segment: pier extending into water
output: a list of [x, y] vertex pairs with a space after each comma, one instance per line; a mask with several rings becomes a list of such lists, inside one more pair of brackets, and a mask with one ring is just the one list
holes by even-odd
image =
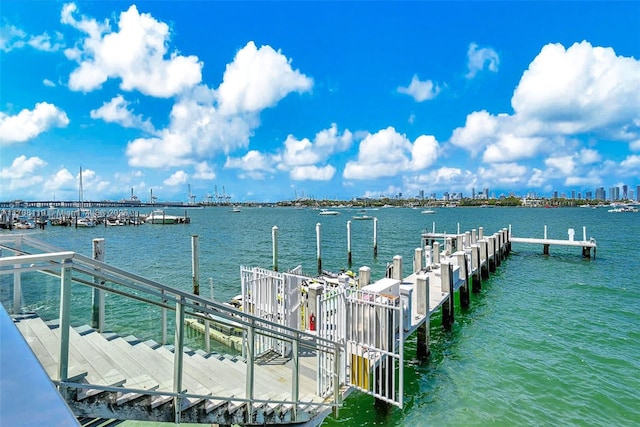
[[[458, 291], [461, 309], [469, 308], [471, 292], [481, 292], [482, 285], [509, 255], [513, 239], [507, 227], [487, 236], [482, 228], [452, 235], [433, 233], [424, 232], [408, 267], [399, 255], [389, 263], [386, 277], [372, 281], [370, 267], [360, 267], [356, 275], [306, 275], [299, 269], [287, 273], [258, 267], [241, 267], [241, 309], [198, 295], [197, 269], [194, 273], [194, 293], [185, 292], [110, 266], [99, 255], [104, 253], [104, 239], [94, 239], [94, 258], [55, 248], [20, 234], [0, 237], [0, 274], [13, 274], [12, 305], [6, 308], [75, 416], [79, 417], [227, 424], [294, 424], [317, 425], [331, 412], [335, 412], [354, 390], [370, 395], [379, 403], [404, 407], [404, 345], [410, 335], [417, 333], [417, 357], [428, 359], [432, 316], [441, 312], [442, 327], [450, 329], [455, 317], [454, 295]], [[158, 312], [162, 333], [159, 342], [111, 333], [104, 319], [104, 297], [107, 293], [137, 301]], [[34, 313], [23, 313], [22, 282], [37, 280], [34, 272], [56, 277], [60, 284], [60, 318], [47, 324]], [[235, 356], [211, 351], [209, 340], [212, 323], [240, 330], [242, 354]], [[202, 324], [206, 344], [204, 349], [191, 350], [184, 345], [185, 327]], [[78, 286], [90, 287], [94, 295], [93, 307], [73, 307], [72, 289]], [[87, 323], [71, 325], [72, 310]], [[176, 315], [172, 333], [166, 319], [169, 311]], [[277, 264], [277, 229], [274, 233], [274, 268]]]

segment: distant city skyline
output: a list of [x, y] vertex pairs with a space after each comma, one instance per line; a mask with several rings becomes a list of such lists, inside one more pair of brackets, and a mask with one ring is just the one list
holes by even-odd
[[596, 188], [637, 194], [640, 160], [640, 2], [181, 2], [173, 1], [129, 3], [110, 1], [42, 2], [3, 0], [0, 15], [0, 200], [77, 200], [81, 167], [85, 200], [119, 200], [131, 197], [189, 202], [216, 199], [216, 192], [235, 201], [268, 202], [306, 197], [337, 200], [439, 194], [481, 194], [486, 187], [494, 194], [596, 194]]

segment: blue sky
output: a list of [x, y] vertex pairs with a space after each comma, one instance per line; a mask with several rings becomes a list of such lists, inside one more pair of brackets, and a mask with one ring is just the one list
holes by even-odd
[[161, 201], [187, 201], [189, 187], [197, 202], [223, 189], [236, 201], [277, 201], [301, 197], [349, 199], [355, 197], [370, 197], [460, 192], [467, 196], [488, 187], [493, 195], [512, 192], [548, 196], [553, 192], [583, 192], [625, 184], [634, 189], [640, 182], [640, 2], [217, 2], [213, 1], [113, 2], [38, 2], [2, 0], [0, 14], [0, 200], [77, 200], [79, 171], [82, 166], [84, 200], [125, 199], [133, 192], [145, 202], [152, 192]]

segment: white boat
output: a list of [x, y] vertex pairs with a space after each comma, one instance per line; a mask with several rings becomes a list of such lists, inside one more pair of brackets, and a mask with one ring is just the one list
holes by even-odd
[[236, 206], [235, 206], [229, 211], [232, 212], [236, 213], [241, 212], [240, 208]]
[[635, 212], [639, 212], [639, 210], [637, 208], [629, 206], [622, 206], [624, 207], [619, 207], [607, 210], [609, 211], [607, 212], [614, 213]]
[[77, 218], [76, 225], [78, 227], [95, 227], [96, 223], [92, 219], [84, 217], [80, 217], [82, 218]]
[[172, 224], [183, 223], [185, 222], [185, 218], [179, 216], [173, 215], [168, 215], [165, 211], [160, 209], [161, 210], [156, 210], [152, 211], [146, 219], [145, 222], [149, 224]]
[[356, 220], [372, 220], [373, 218], [373, 216], [365, 215], [362, 215], [358, 216], [353, 216], [353, 219]]
[[16, 223], [15, 222], [14, 228], [17, 229], [32, 229], [36, 228], [35, 223], [26, 220], [22, 220]]
[[319, 215], [326, 216], [333, 216], [341, 214], [337, 211], [326, 209], [321, 209]]
[[435, 211], [431, 210], [424, 210], [420, 212], [423, 214], [435, 214]]

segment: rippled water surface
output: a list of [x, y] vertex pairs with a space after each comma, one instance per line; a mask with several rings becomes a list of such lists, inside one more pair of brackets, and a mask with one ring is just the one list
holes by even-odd
[[[596, 260], [582, 260], [580, 248], [551, 248], [551, 256], [542, 256], [542, 248], [514, 243], [512, 254], [483, 286], [481, 294], [472, 296], [470, 309], [462, 313], [458, 308], [452, 330], [444, 333], [435, 318], [431, 328], [431, 358], [425, 363], [415, 358], [415, 336], [405, 347], [405, 406], [384, 411], [375, 408], [371, 397], [355, 394], [348, 398], [338, 417], [326, 419], [325, 426], [388, 425], [424, 426], [441, 425], [640, 425], [640, 254], [640, 213], [608, 213], [605, 209], [439, 208], [435, 215], [423, 215], [416, 209], [390, 208], [367, 212], [378, 217], [378, 258], [373, 257], [373, 221], [352, 221], [353, 270], [364, 264], [371, 267], [374, 280], [383, 276], [386, 263], [401, 254], [408, 265], [425, 229], [452, 232], [484, 227], [486, 234], [511, 225], [515, 237], [542, 237], [545, 224], [550, 238], [567, 239], [567, 228], [574, 228], [577, 240], [582, 238], [584, 225], [588, 236], [598, 239]], [[339, 216], [320, 217], [317, 210], [266, 208], [245, 208], [236, 214], [223, 207], [187, 211], [193, 222], [188, 225], [121, 227], [85, 229], [50, 227], [45, 230], [31, 230], [34, 237], [60, 247], [90, 255], [92, 238], [105, 237], [107, 262], [161, 282], [186, 289], [191, 289], [191, 235], [198, 235], [200, 251], [201, 294], [209, 293], [209, 277], [213, 282], [215, 299], [226, 300], [239, 292], [239, 265], [272, 267], [272, 226], [279, 226], [279, 266], [281, 271], [301, 264], [307, 273], [316, 271], [316, 224], [321, 223], [323, 268], [334, 271], [347, 267], [346, 222], [359, 212], [342, 208]], [[107, 323], [112, 330], [153, 336], [158, 333], [158, 313], [153, 309], [141, 310], [111, 295], [107, 301]], [[25, 304], [56, 317], [58, 293], [56, 281], [33, 288], [25, 287]], [[3, 276], [0, 297], [7, 304], [11, 279]], [[74, 289], [74, 299], [91, 301], [88, 292]]]

